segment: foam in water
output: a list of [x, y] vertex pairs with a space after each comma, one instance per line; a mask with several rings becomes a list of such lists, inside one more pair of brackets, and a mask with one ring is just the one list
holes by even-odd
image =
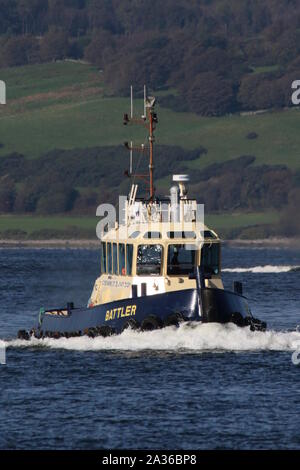
[[159, 330], [147, 332], [139, 332], [128, 329], [121, 334], [105, 338], [99, 337], [93, 339], [86, 336], [75, 338], [46, 339], [40, 340], [33, 338], [29, 341], [19, 340], [6, 341], [6, 347], [39, 347], [83, 351], [94, 351], [113, 350], [136, 351], [154, 350], [159, 351], [190, 351], [194, 352], [215, 351], [292, 351], [300, 347], [300, 331], [284, 332], [270, 330], [266, 332], [250, 331], [250, 327], [240, 328], [231, 323], [224, 325], [213, 323], [204, 324], [192, 322], [183, 324], [177, 328], [172, 326]]
[[276, 266], [270, 265], [267, 265], [263, 266], [259, 266], [244, 268], [240, 267], [232, 268], [226, 268], [221, 271], [226, 272], [234, 272], [241, 273], [245, 272], [260, 273], [283, 273], [287, 272], [298, 271], [300, 270], [300, 266], [282, 265]]

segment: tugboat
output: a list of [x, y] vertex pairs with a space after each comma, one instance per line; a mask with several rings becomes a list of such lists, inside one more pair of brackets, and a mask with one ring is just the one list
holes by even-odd
[[231, 322], [241, 327], [248, 327], [252, 330], [266, 331], [266, 323], [253, 317], [247, 299], [243, 294], [243, 286], [239, 281], [234, 282], [233, 291], [224, 290], [221, 274], [221, 240], [215, 231], [205, 225], [199, 218], [199, 206], [196, 200], [188, 198], [186, 184], [188, 180], [188, 175], [174, 175], [169, 197], [164, 199], [156, 198], [154, 183], [154, 132], [158, 122], [154, 97], [147, 96], [144, 89], [144, 113], [140, 119], [133, 118], [132, 92], [131, 88], [131, 114], [124, 114], [124, 125], [139, 122], [146, 126], [149, 132], [147, 149], [142, 145], [143, 152], [149, 153], [149, 173], [142, 175], [132, 175], [132, 144], [125, 143], [131, 154], [129, 175], [147, 181], [149, 194], [146, 198], [137, 198], [138, 184], [132, 184], [130, 193], [125, 202], [123, 220], [116, 222], [101, 233], [100, 252], [101, 257], [100, 274], [96, 280], [87, 307], [75, 308], [72, 301], [63, 308], [40, 309], [36, 325], [29, 331], [22, 330], [18, 331], [18, 337], [24, 339], [49, 337], [53, 338], [82, 336], [87, 335], [91, 337], [104, 336], [121, 333], [128, 328], [144, 331], [157, 329], [173, 325], [178, 327], [181, 322], [215, 322], [224, 324]]

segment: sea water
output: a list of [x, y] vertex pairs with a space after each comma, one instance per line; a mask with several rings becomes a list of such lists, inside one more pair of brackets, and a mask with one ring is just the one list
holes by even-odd
[[249, 328], [239, 328], [232, 324], [225, 325], [192, 323], [144, 333], [126, 330], [122, 335], [95, 339], [84, 337], [24, 341], [16, 339], [17, 329], [29, 329], [36, 320], [40, 307], [62, 307], [72, 300], [76, 306], [86, 305], [95, 279], [99, 272], [99, 255], [97, 250], [73, 249], [0, 249], [0, 336], [2, 348], [6, 346], [6, 364], [0, 364], [1, 407], [0, 412], [0, 449], [98, 449], [102, 448], [169, 449], [237, 449], [300, 448], [300, 366], [292, 363], [292, 353], [300, 347], [300, 251], [284, 248], [240, 248], [224, 247], [223, 251], [224, 285], [230, 289], [234, 280], [242, 280], [254, 316], [268, 322], [267, 332], [251, 332]]

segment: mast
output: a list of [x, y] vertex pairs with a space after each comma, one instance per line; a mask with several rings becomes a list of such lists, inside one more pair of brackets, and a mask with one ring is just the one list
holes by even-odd
[[[157, 114], [154, 110], [156, 99], [152, 96], [147, 96], [146, 86], [144, 86], [144, 109], [143, 115], [139, 118], [135, 118], [133, 112], [133, 89], [131, 85], [130, 92], [130, 100], [131, 102], [130, 117], [124, 113], [123, 124], [126, 125], [130, 123], [137, 124], [141, 124], [148, 129], [149, 134], [148, 136], [149, 146], [145, 147], [145, 145], [134, 147], [132, 143], [124, 142], [125, 146], [130, 152], [130, 171], [126, 170], [125, 174], [130, 177], [140, 178], [147, 182], [149, 190], [149, 198], [150, 202], [153, 202], [155, 196], [154, 177], [154, 143], [155, 141], [154, 132], [158, 121]], [[137, 174], [132, 172], [132, 154], [133, 150], [144, 152], [147, 147], [149, 151], [149, 174]]]
[[153, 115], [150, 108], [148, 112], [149, 116], [149, 144], [150, 148], [149, 155], [150, 159], [149, 164], [149, 180], [150, 196], [150, 200], [152, 203], [154, 196], [154, 180], [153, 178], [154, 174], [153, 153], [154, 136], [153, 133], [154, 129], [153, 128]]

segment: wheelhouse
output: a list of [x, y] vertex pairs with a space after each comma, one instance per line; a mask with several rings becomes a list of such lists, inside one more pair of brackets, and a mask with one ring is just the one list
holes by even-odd
[[95, 305], [115, 300], [196, 288], [196, 282], [191, 275], [201, 264], [206, 275], [205, 286], [222, 289], [221, 268], [220, 239], [216, 233], [204, 225], [203, 218], [199, 217], [199, 206], [195, 200], [187, 198], [187, 192], [183, 183], [187, 181], [186, 175], [175, 175], [172, 180], [178, 183], [178, 187], [172, 186], [169, 200], [153, 200], [149, 201], [136, 199], [137, 185], [133, 185], [124, 207], [124, 219], [110, 227], [101, 237], [101, 274], [95, 283], [90, 302]]
[[179, 237], [162, 240], [161, 237], [146, 239], [140, 235], [135, 238], [133, 243], [117, 242], [108, 240], [101, 243], [101, 274], [105, 274], [117, 276], [188, 276], [195, 270], [196, 266], [201, 265], [204, 267], [204, 271], [211, 276], [216, 276], [220, 275], [221, 266], [220, 253], [220, 242], [218, 239], [206, 240], [200, 244], [196, 244], [194, 239], [179, 238]]

